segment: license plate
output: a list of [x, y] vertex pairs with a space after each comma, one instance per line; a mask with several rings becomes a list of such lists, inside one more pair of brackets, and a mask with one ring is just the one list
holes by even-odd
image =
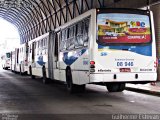
[[120, 72], [131, 72], [131, 69], [129, 68], [120, 68]]

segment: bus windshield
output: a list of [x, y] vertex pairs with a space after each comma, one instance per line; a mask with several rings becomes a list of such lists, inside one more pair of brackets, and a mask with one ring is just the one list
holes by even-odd
[[9, 58], [10, 58], [10, 53], [6, 53], [6, 57]]
[[97, 37], [98, 43], [106, 44], [115, 43], [147, 43], [151, 42], [151, 36], [150, 19], [148, 15], [137, 14], [119, 13], [99, 13], [101, 14], [97, 14], [97, 33], [98, 31]]

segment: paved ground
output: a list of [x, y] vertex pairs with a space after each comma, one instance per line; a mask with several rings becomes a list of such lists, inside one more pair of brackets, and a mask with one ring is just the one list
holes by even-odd
[[160, 98], [160, 81], [156, 81], [156, 82], [145, 84], [127, 84], [126, 86], [126, 90], [135, 91], [141, 93], [149, 94], [152, 95], [159, 96]]
[[[83, 117], [87, 115], [92, 116], [92, 120], [97, 119], [109, 117], [114, 114], [160, 114], [160, 97], [149, 95], [128, 91], [113, 93], [107, 92], [106, 88], [102, 86], [92, 85], [87, 85], [87, 89], [85, 93], [71, 95], [67, 91], [65, 84], [61, 83], [62, 84], [53, 83], [46, 85], [42, 84], [41, 79], [37, 79], [33, 80], [28, 76], [21, 76], [13, 73], [9, 71], [1, 70], [0, 73], [0, 112], [5, 119], [6, 114], [15, 115], [19, 115], [19, 119], [23, 116], [28, 116], [32, 115], [36, 116], [41, 116], [42, 120], [46, 120], [43, 114], [51, 115], [51, 118], [63, 120], [68, 118], [71, 119], [74, 113], [74, 120], [78, 118], [84, 120]], [[110, 116], [105, 116], [105, 114], [110, 114]], [[12, 116], [15, 117], [17, 116]]]

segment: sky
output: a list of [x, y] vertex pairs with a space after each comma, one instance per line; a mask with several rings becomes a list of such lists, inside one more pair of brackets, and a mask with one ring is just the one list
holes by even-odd
[[20, 40], [18, 31], [16, 27], [12, 24], [5, 20], [1, 18], [0, 19], [0, 53], [1, 55], [3, 51], [4, 54], [4, 52], [8, 52], [9, 51], [14, 50], [14, 48], [20, 44]]

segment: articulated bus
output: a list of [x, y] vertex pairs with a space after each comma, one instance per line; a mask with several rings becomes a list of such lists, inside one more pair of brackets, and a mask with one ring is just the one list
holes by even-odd
[[43, 82], [47, 84], [48, 78], [63, 81], [67, 83], [67, 88], [71, 93], [85, 90], [85, 84], [94, 84], [105, 85], [109, 92], [114, 92], [123, 91], [125, 88], [125, 84], [128, 83], [142, 84], [151, 82], [156, 81], [157, 77], [157, 65], [155, 40], [155, 36], [152, 12], [148, 10], [126, 9], [115, 9], [94, 9], [90, 10], [57, 28], [53, 31], [45, 34], [29, 42], [28, 43], [28, 72], [32, 77], [39, 76], [43, 78]]

